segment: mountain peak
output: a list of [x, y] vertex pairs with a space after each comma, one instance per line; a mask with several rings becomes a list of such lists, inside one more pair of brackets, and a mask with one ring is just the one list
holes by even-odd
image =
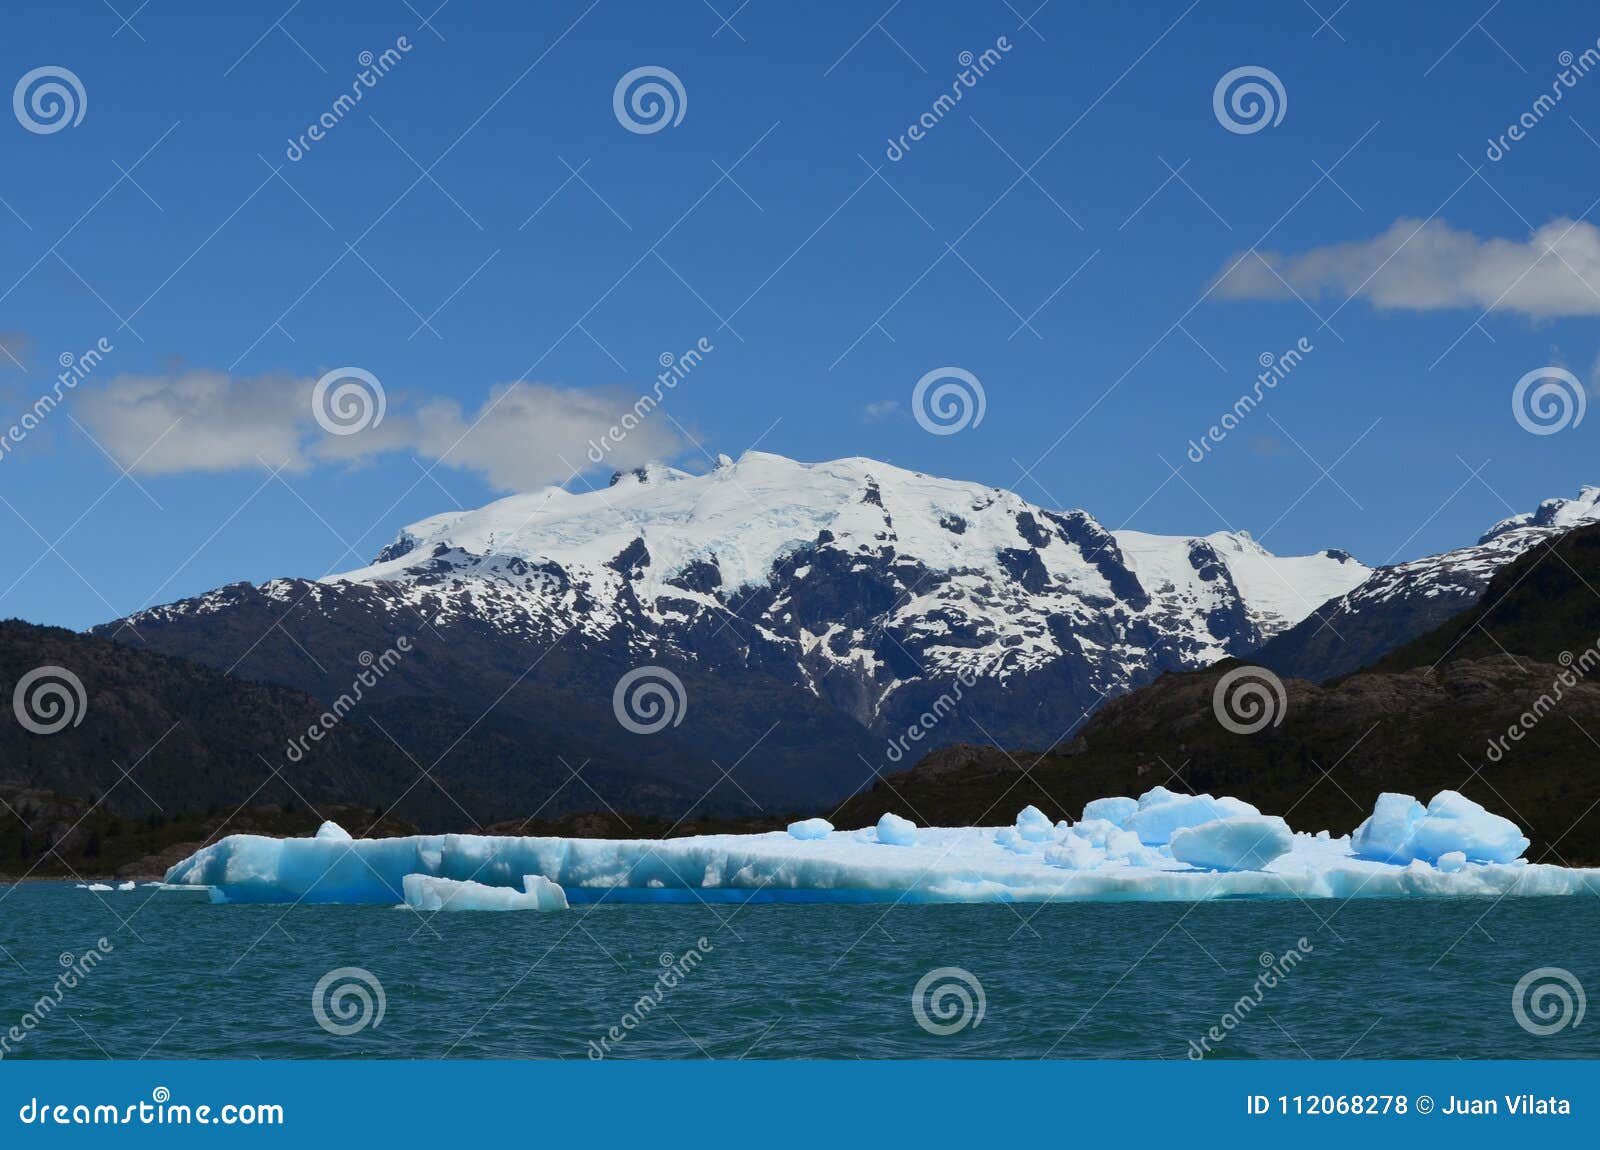
[[656, 484], [672, 482], [682, 479], [692, 478], [691, 474], [671, 467], [660, 461], [653, 460], [632, 469], [614, 471], [608, 483], [608, 488], [613, 488], [623, 483]]
[[1531, 527], [1567, 529], [1589, 522], [1600, 521], [1600, 486], [1583, 485], [1574, 499], [1554, 498], [1543, 501], [1534, 512], [1524, 512], [1500, 520], [1479, 538], [1478, 543], [1484, 544], [1509, 532]]

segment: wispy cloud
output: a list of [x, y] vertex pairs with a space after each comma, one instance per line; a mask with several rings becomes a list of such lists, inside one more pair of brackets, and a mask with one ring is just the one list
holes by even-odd
[[901, 409], [902, 405], [899, 400], [884, 400], [866, 403], [862, 409], [863, 417], [870, 421], [877, 421], [885, 419], [895, 414]]
[[1508, 311], [1539, 319], [1565, 316], [1600, 315], [1600, 228], [1585, 222], [1555, 219], [1524, 239], [1482, 237], [1439, 221], [1426, 222], [1401, 218], [1374, 239], [1318, 247], [1295, 255], [1271, 251], [1229, 260], [1214, 286], [1219, 297], [1239, 299], [1282, 299], [1296, 293], [1308, 297], [1362, 297], [1378, 308], [1422, 311], [1465, 309]]
[[[148, 475], [230, 471], [270, 466], [303, 472], [319, 465], [360, 462], [389, 452], [408, 452], [446, 466], [478, 473], [494, 488], [515, 491], [566, 481], [578, 470], [590, 469], [589, 446], [622, 421], [637, 397], [621, 389], [584, 390], [529, 383], [499, 386], [473, 411], [448, 398], [411, 403], [390, 394], [382, 421], [351, 435], [333, 435], [318, 424], [311, 406], [315, 380], [282, 375], [235, 377], [221, 372], [197, 370], [166, 376], [120, 376], [78, 398], [78, 413], [102, 445], [123, 466]], [[669, 420], [658, 417], [641, 420], [626, 436], [608, 445], [605, 464], [620, 469], [678, 455], [684, 446]]]
[[13, 374], [21, 374], [26, 371], [25, 366], [29, 361], [33, 351], [33, 340], [24, 332], [0, 330], [0, 381]]

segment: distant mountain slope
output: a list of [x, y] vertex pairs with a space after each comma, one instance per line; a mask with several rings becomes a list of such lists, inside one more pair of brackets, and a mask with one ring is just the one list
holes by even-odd
[[1363, 667], [1474, 605], [1494, 574], [1532, 547], [1600, 517], [1600, 488], [1584, 487], [1576, 499], [1554, 499], [1544, 502], [1536, 512], [1511, 517], [1494, 525], [1472, 546], [1377, 569], [1356, 588], [1322, 605], [1302, 621], [1273, 638], [1248, 656], [1251, 661], [1283, 675], [1324, 681]]
[[[484, 709], [457, 710], [430, 700], [396, 700], [375, 689], [314, 741], [305, 735], [329, 709], [304, 691], [230, 677], [209, 666], [55, 628], [0, 621], [0, 787], [46, 791], [83, 809], [103, 796], [102, 810], [127, 817], [198, 815], [217, 807], [225, 813], [243, 804], [353, 804], [388, 812], [427, 828], [459, 830], [538, 808], [548, 817], [594, 806], [595, 799], [556, 755], [581, 768], [583, 746], [550, 745], [531, 755], [516, 726], [508, 733], [493, 715], [474, 725]], [[18, 684], [30, 673], [45, 667], [62, 667], [82, 683], [82, 699], [59, 697], [81, 720], [52, 733], [37, 733], [21, 725], [12, 700]], [[642, 789], [603, 765], [590, 764], [582, 777], [625, 810], [664, 804], [680, 811], [705, 791], [661, 784]], [[59, 715], [40, 699], [31, 714], [47, 720]], [[53, 674], [36, 681], [34, 689], [66, 679]], [[348, 675], [330, 698], [352, 688]], [[0, 806], [0, 823], [17, 817]], [[289, 750], [293, 739], [300, 740], [297, 760]], [[351, 675], [363, 668], [352, 656]]]
[[1426, 667], [1447, 661], [1477, 659], [1509, 653], [1547, 663], [1576, 664], [1586, 674], [1593, 673], [1600, 658], [1600, 524], [1596, 524], [1541, 538], [1515, 563], [1496, 573], [1474, 606], [1376, 662], [1370, 670], [1381, 671]]
[[[253, 795], [260, 802], [289, 802], [299, 793], [305, 802], [343, 801], [385, 807], [403, 792], [416, 774], [393, 749], [378, 745], [354, 724], [337, 724], [296, 763], [285, 758], [289, 739], [315, 723], [324, 707], [302, 692], [279, 686], [241, 682], [209, 668], [60, 629], [0, 621], [0, 783], [45, 788], [59, 795], [102, 800], [108, 809], [130, 815], [203, 810], [214, 804], [236, 806]], [[83, 685], [81, 697], [69, 686], [55, 701], [64, 711], [35, 694], [47, 680], [68, 683], [54, 673], [33, 681], [34, 708], [23, 710], [46, 726], [65, 723], [54, 733], [37, 733], [21, 723], [13, 697], [24, 676], [46, 667], [64, 668]]]
[[1377, 665], [1325, 686], [1289, 679], [1281, 725], [1237, 735], [1218, 722], [1213, 706], [1221, 677], [1242, 664], [1232, 660], [1200, 672], [1171, 674], [1100, 709], [1077, 738], [1047, 753], [968, 747], [945, 748], [847, 801], [835, 817], [839, 826], [867, 825], [888, 809], [922, 823], [1005, 822], [1030, 801], [1054, 817], [1077, 817], [1087, 799], [1113, 794], [1135, 795], [1155, 785], [1238, 795], [1301, 826], [1348, 832], [1368, 813], [1379, 791], [1403, 791], [1427, 798], [1440, 789], [1457, 789], [1528, 829], [1532, 859], [1600, 865], [1600, 660], [1591, 649], [1600, 638], [1600, 535], [1599, 524], [1535, 540], [1521, 557], [1495, 575], [1480, 605], [1389, 655]]
[[[664, 811], [685, 792], [731, 809], [808, 805], [850, 792], [884, 759], [884, 739], [902, 735], [947, 693], [959, 692], [969, 726], [929, 731], [930, 743], [987, 735], [1009, 744], [1057, 740], [1099, 702], [1161, 674], [1245, 652], [1369, 572], [1341, 551], [1280, 560], [1243, 535], [1169, 537], [1109, 532], [1083, 511], [1048, 511], [998, 488], [934, 478], [863, 458], [810, 465], [752, 452], [700, 476], [658, 466], [618, 475], [608, 489], [579, 494], [556, 488], [511, 497], [477, 510], [435, 516], [406, 528], [365, 568], [314, 583], [297, 579], [231, 587], [143, 612], [96, 632], [301, 688], [327, 699], [344, 686], [358, 651], [379, 651], [404, 633], [415, 647], [385, 681], [391, 699], [421, 699], [494, 722], [535, 761], [592, 762], [633, 779], [649, 809]], [[613, 688], [630, 669], [662, 665], [684, 683], [683, 723], [644, 737], [622, 728], [613, 713]], [[390, 732], [420, 758], [414, 743], [457, 760], [442, 727], [423, 739], [401, 705]], [[530, 785], [521, 796], [526, 810], [545, 797]], [[621, 808], [621, 798], [597, 787], [605, 803]], [[720, 773], [738, 763], [733, 786]]]

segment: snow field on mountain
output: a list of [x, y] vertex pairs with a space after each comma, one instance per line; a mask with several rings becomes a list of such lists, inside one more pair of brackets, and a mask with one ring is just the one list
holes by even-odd
[[[640, 600], [711, 598], [672, 582], [694, 563], [716, 567], [723, 593], [766, 584], [781, 560], [829, 532], [838, 551], [871, 554], [890, 544], [896, 554], [938, 573], [975, 576], [978, 586], [1012, 582], [1002, 555], [1031, 546], [1017, 517], [1031, 517], [1039, 533], [1054, 533], [1046, 512], [1010, 491], [928, 476], [859, 457], [807, 465], [764, 452], [750, 452], [701, 476], [659, 465], [620, 475], [608, 489], [574, 493], [558, 487], [512, 496], [478, 509], [429, 517], [400, 532], [411, 548], [399, 557], [329, 578], [325, 583], [406, 581], [408, 569], [440, 547], [473, 555], [557, 563], [570, 572], [582, 572], [592, 591], [613, 596], [625, 579], [607, 565], [640, 538], [651, 559], [633, 586]], [[1101, 569], [1120, 545], [1151, 596], [1176, 596], [1167, 606], [1202, 612], [1226, 606], [1227, 588], [1199, 576], [1189, 556], [1194, 543], [1209, 544], [1229, 569], [1248, 613], [1278, 630], [1299, 620], [1327, 599], [1353, 589], [1369, 570], [1347, 556], [1274, 557], [1247, 536], [1223, 532], [1200, 539], [1105, 531], [1082, 513], [1074, 511], [1102, 541], [1085, 550], [1053, 537], [1035, 545], [1045, 572], [1060, 586], [1101, 601], [1118, 595]]]

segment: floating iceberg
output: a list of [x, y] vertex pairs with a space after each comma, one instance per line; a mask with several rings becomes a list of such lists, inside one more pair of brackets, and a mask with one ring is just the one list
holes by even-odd
[[1425, 815], [1425, 807], [1412, 796], [1392, 793], [1384, 793], [1379, 796], [1372, 814], [1358, 826], [1352, 836], [1352, 847], [1358, 856], [1379, 861], [1405, 863], [1412, 857], [1404, 850], [1412, 831]]
[[426, 909], [558, 908], [568, 902], [959, 902], [1095, 900], [1193, 901], [1234, 897], [1345, 898], [1600, 894], [1600, 870], [1530, 864], [1520, 857], [1528, 841], [1514, 825], [1453, 792], [1441, 792], [1425, 807], [1410, 796], [1384, 795], [1354, 836], [1298, 833], [1236, 798], [1180, 795], [1159, 787], [1138, 799], [1098, 800], [1078, 823], [1057, 822], [1030, 808], [1005, 827], [935, 828], [887, 814], [874, 828], [821, 835], [810, 819], [783, 831], [744, 835], [709, 835], [655, 841], [441, 835], [355, 840], [325, 826], [314, 838], [280, 839], [237, 834], [203, 848], [167, 872], [167, 884], [208, 887], [214, 901], [404, 904]]
[[891, 813], [885, 813], [876, 825], [876, 836], [878, 843], [899, 846], [913, 846], [917, 840], [917, 829], [914, 823], [909, 820]]
[[1047, 816], [1035, 806], [1030, 805], [1018, 814], [1015, 824], [1015, 828], [1020, 838], [1033, 842], [1049, 842], [1054, 840], [1057, 830]]
[[1441, 790], [1425, 808], [1411, 796], [1389, 793], [1380, 795], [1372, 815], [1357, 828], [1352, 837], [1353, 848], [1360, 857], [1401, 864], [1416, 859], [1439, 865], [1448, 855], [1461, 854], [1466, 861], [1482, 863], [1508, 863], [1520, 857], [1530, 843], [1514, 823], [1487, 810], [1458, 792]]
[[344, 842], [352, 841], [353, 837], [344, 828], [329, 820], [322, 823], [316, 833], [314, 838], [325, 841]]
[[1293, 849], [1294, 837], [1286, 822], [1279, 816], [1241, 815], [1222, 818], [1177, 830], [1170, 840], [1171, 855], [1177, 860], [1199, 867], [1221, 870], [1260, 870]]
[[1082, 821], [1104, 820], [1120, 827], [1139, 809], [1139, 801], [1133, 798], [1122, 796], [1095, 799], [1085, 805], [1082, 815]]
[[523, 891], [466, 880], [456, 880], [411, 873], [403, 877], [402, 886], [405, 905], [418, 911], [555, 911], [569, 908], [565, 894], [559, 885], [541, 875], [525, 875]]
[[792, 823], [787, 827], [787, 833], [795, 839], [803, 841], [816, 841], [824, 839], [835, 829], [829, 820], [818, 818], [810, 818]]
[[1158, 785], [1140, 798], [1136, 809], [1123, 825], [1137, 834], [1141, 842], [1155, 847], [1169, 843], [1174, 833], [1183, 829], [1234, 816], [1260, 816], [1260, 811], [1250, 804], [1231, 797], [1215, 798], [1208, 794], [1178, 794]]

